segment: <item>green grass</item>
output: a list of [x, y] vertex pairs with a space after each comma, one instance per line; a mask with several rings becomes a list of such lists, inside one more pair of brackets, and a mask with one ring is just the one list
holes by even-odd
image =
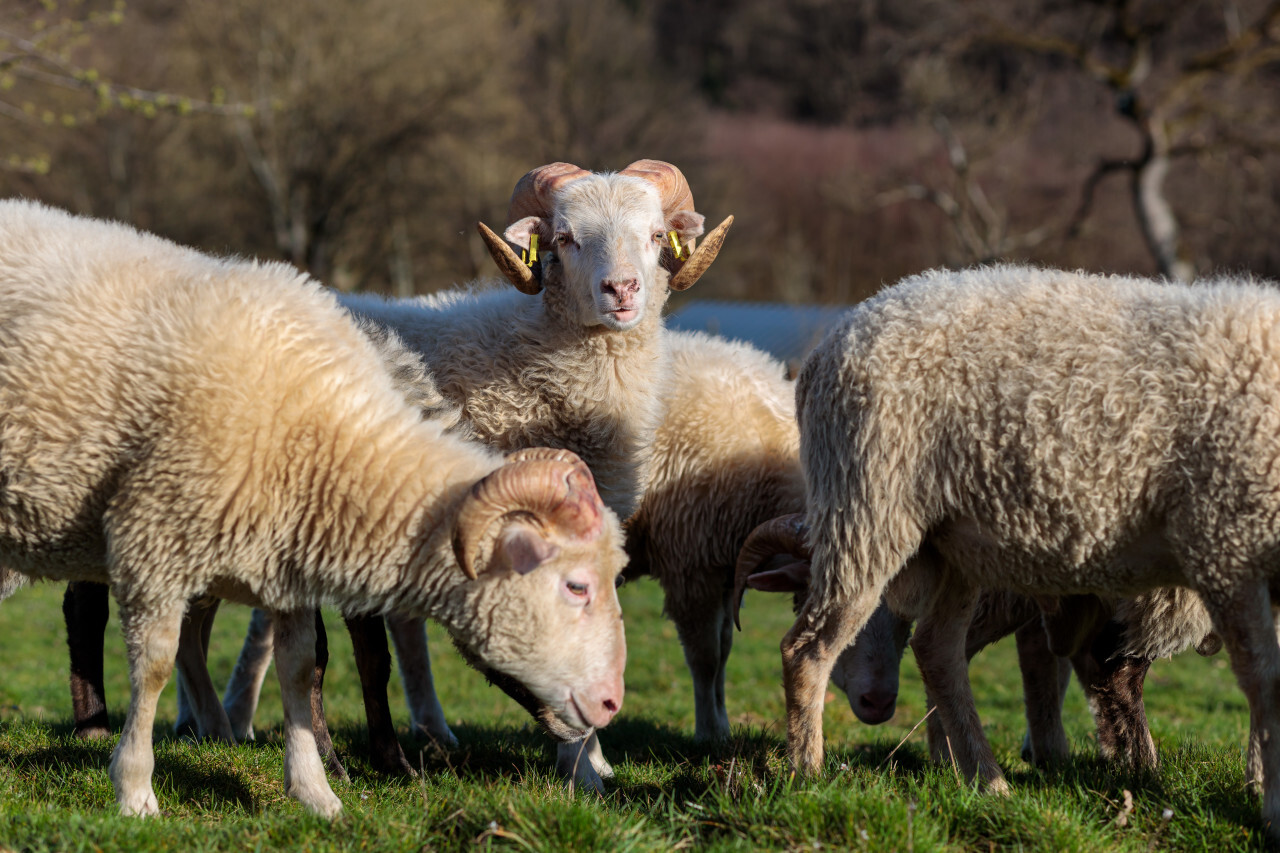
[[[349, 645], [339, 618], [329, 618], [331, 661], [325, 695], [335, 739], [353, 781], [333, 785], [347, 811], [335, 824], [313, 818], [283, 794], [278, 685], [269, 676], [257, 719], [258, 741], [234, 747], [195, 745], [172, 738], [173, 686], [167, 687], [156, 729], [156, 789], [164, 817], [148, 820], [119, 818], [105, 770], [115, 741], [84, 743], [71, 737], [61, 585], [43, 584], [20, 592], [0, 609], [0, 850], [67, 851], [211, 850], [395, 850], [482, 849], [645, 851], [683, 848], [715, 850], [1243, 850], [1263, 847], [1257, 803], [1242, 791], [1247, 709], [1222, 656], [1204, 660], [1190, 654], [1155, 664], [1147, 683], [1148, 710], [1162, 765], [1153, 776], [1112, 771], [1096, 760], [1091, 724], [1079, 689], [1073, 685], [1065, 713], [1073, 746], [1073, 762], [1049, 773], [1032, 770], [1017, 757], [1024, 728], [1019, 678], [1010, 640], [977, 657], [971, 674], [986, 730], [1015, 791], [1009, 798], [984, 797], [958, 783], [953, 769], [927, 763], [922, 726], [890, 759], [890, 754], [924, 713], [923, 694], [909, 653], [903, 663], [903, 693], [892, 723], [873, 728], [857, 723], [843, 697], [831, 696], [826, 710], [827, 770], [822, 780], [793, 785], [785, 770], [778, 641], [792, 619], [786, 600], [750, 596], [730, 664], [729, 700], [736, 738], [716, 748], [693, 743], [692, 691], [673, 626], [661, 617], [661, 595], [647, 580], [622, 588], [629, 649], [626, 707], [601, 740], [618, 773], [606, 796], [568, 795], [552, 774], [553, 748], [516, 705], [462, 663], [446, 638], [433, 627], [431, 639], [441, 699], [463, 746], [444, 757], [407, 737], [407, 713], [394, 678], [393, 708], [406, 750], [423, 771], [420, 779], [391, 779], [372, 773], [364, 761], [363, 711]], [[216, 625], [210, 660], [216, 683], [226, 681], [249, 611], [226, 605]], [[121, 724], [128, 694], [122, 642], [115, 622], [108, 629], [107, 690], [115, 728]], [[1127, 789], [1135, 804], [1125, 827], [1115, 823]]]

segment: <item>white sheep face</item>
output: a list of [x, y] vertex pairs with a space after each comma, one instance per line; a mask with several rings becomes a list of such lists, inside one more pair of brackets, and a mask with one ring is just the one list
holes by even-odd
[[469, 608], [484, 630], [455, 635], [474, 664], [545, 723], [548, 711], [562, 724], [548, 728], [566, 738], [606, 725], [622, 706], [626, 652], [621, 610], [614, 585], [626, 560], [617, 519], [605, 510], [597, 533], [591, 537], [572, 536], [518, 517], [503, 524], [496, 535], [491, 559], [471, 590]]
[[504, 236], [513, 243], [528, 249], [531, 235], [537, 232], [543, 266], [544, 304], [586, 327], [601, 326], [614, 331], [627, 331], [641, 324], [646, 316], [659, 314], [666, 301], [668, 274], [660, 265], [661, 252], [668, 243], [668, 231], [676, 231], [683, 245], [703, 234], [703, 216], [691, 211], [678, 211], [664, 217], [658, 192], [652, 183], [636, 176], [600, 172], [567, 183], [557, 191], [551, 217], [528, 216], [509, 226]]

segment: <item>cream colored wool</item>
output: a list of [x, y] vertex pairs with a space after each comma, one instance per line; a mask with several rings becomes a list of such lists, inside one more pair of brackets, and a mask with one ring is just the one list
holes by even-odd
[[[29, 202], [0, 201], [0, 563], [34, 577], [109, 583], [120, 606], [133, 687], [130, 711], [110, 771], [124, 814], [153, 814], [151, 734], [156, 698], [172, 667], [180, 624], [188, 599], [209, 594], [270, 609], [275, 614], [277, 658], [286, 710], [285, 789], [317, 814], [335, 815], [342, 807], [326, 783], [311, 733], [309, 695], [314, 649], [313, 608], [328, 602], [352, 611], [396, 610], [439, 619], [472, 656], [520, 681], [568, 725], [585, 730], [592, 713], [583, 698], [599, 685], [612, 685], [620, 702], [624, 646], [613, 580], [625, 561], [617, 519], [590, 493], [600, 523], [594, 534], [497, 515], [479, 541], [479, 577], [469, 581], [455, 557], [455, 538], [474, 534], [459, 513], [479, 481], [504, 465], [496, 452], [451, 435], [406, 402], [376, 345], [356, 328], [328, 291], [285, 265], [216, 260], [127, 227], [76, 217]], [[591, 595], [565, 604], [567, 579], [589, 585]]]
[[[388, 300], [374, 294], [341, 294], [338, 301], [362, 321], [388, 329], [423, 358], [442, 397], [459, 409], [463, 426], [480, 441], [503, 452], [537, 445], [566, 448], [580, 456], [593, 471], [603, 502], [625, 519], [636, 510], [654, 437], [665, 410], [669, 361], [660, 313], [668, 297], [669, 273], [658, 263], [667, 225], [659, 194], [651, 182], [621, 173], [594, 173], [571, 181], [556, 191], [550, 214], [540, 226], [543, 292], [531, 297], [504, 285], [479, 285], [411, 299]], [[228, 688], [234, 730], [249, 733], [257, 692], [252, 682], [264, 672], [270, 656], [261, 652], [270, 636], [259, 630], [257, 667], [239, 670]], [[443, 745], [456, 744], [432, 688], [405, 680], [414, 726]], [[430, 672], [425, 637], [413, 622], [395, 618], [388, 621], [404, 672]], [[594, 742], [588, 746], [594, 761], [581, 760], [576, 748], [562, 747], [559, 764], [581, 785], [603, 790], [601, 777], [612, 773]], [[621, 324], [608, 313], [609, 300], [601, 294], [601, 281], [631, 277], [638, 283], [638, 314]], [[702, 233], [702, 215], [686, 210], [680, 214], [681, 239], [687, 244]], [[528, 246], [529, 219], [508, 228], [508, 240]], [[570, 245], [557, 245], [554, 236], [571, 236]]]
[[[1007, 589], [1033, 595], [1087, 593], [1128, 597], [1159, 586], [1187, 586], [1200, 594], [1222, 636], [1252, 711], [1249, 781], [1264, 786], [1263, 817], [1280, 827], [1279, 659], [1268, 594], [1280, 532], [1280, 293], [1244, 279], [1187, 286], [1002, 265], [959, 272], [935, 271], [905, 280], [856, 308], [807, 360], [796, 388], [815, 575], [811, 594], [783, 646], [792, 763], [805, 773], [821, 765], [821, 689], [834, 656], [869, 615], [882, 592], [913, 591], [925, 609], [912, 644], [960, 768], [996, 791], [1007, 787], [978, 723], [965, 673], [963, 634], [980, 588]], [[927, 541], [938, 558], [902, 574], [908, 558]]]
[[[627, 522], [627, 550], [631, 560], [625, 575], [651, 574], [664, 589], [664, 610], [676, 625], [695, 686], [695, 736], [700, 740], [726, 739], [730, 734], [725, 694], [725, 673], [734, 630], [731, 598], [733, 570], [744, 541], [756, 526], [772, 518], [804, 511], [804, 483], [799, 458], [799, 434], [795, 419], [794, 383], [785, 378], [785, 365], [749, 344], [697, 332], [666, 332], [671, 359], [667, 411], [652, 445], [650, 477], [637, 513]], [[887, 613], [872, 622], [838, 660], [831, 676], [860, 716], [866, 713], [865, 696], [896, 694], [902, 632], [894, 639], [892, 618]]]
[[[590, 466], [606, 504], [625, 519], [635, 512], [652, 440], [663, 414], [668, 361], [660, 314], [668, 296], [668, 272], [658, 264], [658, 251], [633, 249], [629, 242], [662, 229], [662, 211], [656, 190], [646, 180], [618, 174], [596, 173], [567, 184], [556, 198], [556, 228], [574, 232], [583, 257], [571, 260], [563, 249], [557, 262], [546, 264], [544, 257], [557, 251], [543, 238], [544, 291], [531, 297], [506, 286], [465, 288], [406, 300], [387, 300], [373, 294], [342, 294], [339, 301], [354, 314], [393, 330], [413, 351], [421, 354], [442, 394], [461, 408], [463, 418], [481, 441], [503, 451], [532, 446], [564, 447], [577, 453]], [[601, 314], [593, 288], [618, 263], [640, 278], [641, 316], [622, 329]], [[621, 255], [606, 237], [612, 234], [628, 253]], [[647, 264], [638, 260], [648, 251]]]

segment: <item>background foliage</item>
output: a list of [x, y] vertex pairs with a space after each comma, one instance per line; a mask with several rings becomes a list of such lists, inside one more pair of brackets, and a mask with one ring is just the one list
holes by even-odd
[[5, 0], [0, 6], [0, 163], [0, 193], [32, 196], [80, 211], [119, 218], [209, 250], [286, 258], [338, 287], [425, 293], [490, 272], [473, 222], [502, 220], [509, 191], [526, 169], [558, 158], [605, 170], [648, 156], [675, 161], [690, 177], [699, 208], [715, 220], [733, 211], [739, 223], [720, 260], [694, 295], [830, 302], [857, 301], [887, 281], [930, 266], [1009, 258], [1102, 270], [1183, 275], [1241, 269], [1280, 277], [1279, 159], [1280, 4], [1272, 0], [829, 0], [677, 2], [673, 0], [315, 0], [269, 4], [237, 0]]

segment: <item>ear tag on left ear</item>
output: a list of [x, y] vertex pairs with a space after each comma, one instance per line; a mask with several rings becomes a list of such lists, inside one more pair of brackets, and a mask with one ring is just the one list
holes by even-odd
[[522, 251], [522, 261], [531, 269], [538, 259], [538, 234], [535, 233], [530, 236], [530, 246], [528, 250]]
[[677, 235], [676, 231], [673, 230], [668, 233], [669, 241], [676, 259], [684, 260], [684, 249], [681, 244]]

